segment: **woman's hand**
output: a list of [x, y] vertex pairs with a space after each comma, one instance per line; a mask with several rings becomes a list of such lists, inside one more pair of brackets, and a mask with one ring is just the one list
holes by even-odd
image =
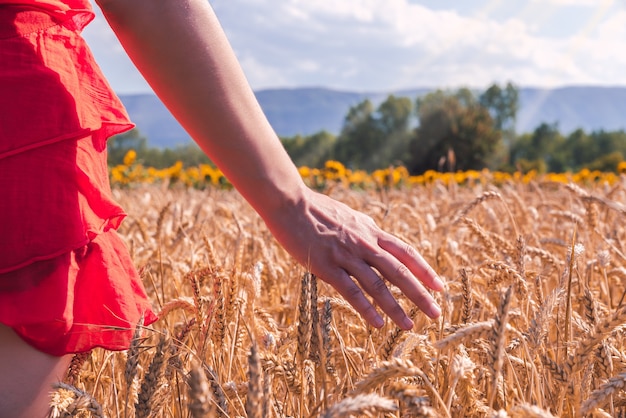
[[437, 291], [442, 290], [443, 284], [434, 271], [413, 248], [406, 243], [380, 229], [370, 217], [324, 195], [305, 188], [302, 199], [295, 205], [275, 212], [265, 218], [266, 223], [276, 238], [286, 250], [313, 273], [334, 287], [372, 326], [380, 327], [385, 323], [364, 293], [369, 294], [380, 308], [402, 329], [412, 329], [413, 323], [392, 295], [387, 286], [385, 280], [396, 286], [429, 317], [436, 318], [441, 312], [439, 307], [424, 286]]
[[335, 287], [372, 326], [382, 327], [383, 321], [363, 292], [372, 296], [374, 300], [401, 328], [409, 329], [413, 324], [373, 268], [403, 292], [414, 303], [430, 317], [437, 317], [441, 312], [423, 284], [434, 290], [441, 290], [443, 286], [432, 269], [412, 247], [378, 228], [371, 218], [328, 197], [314, 192], [307, 188], [260, 107], [213, 11], [206, 0], [97, 0], [111, 26], [134, 63], [170, 111], [243, 196], [260, 214], [278, 240], [292, 255], [312, 272]]

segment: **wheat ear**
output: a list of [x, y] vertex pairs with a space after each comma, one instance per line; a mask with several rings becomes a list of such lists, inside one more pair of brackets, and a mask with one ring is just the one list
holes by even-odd
[[625, 389], [626, 387], [626, 371], [616, 376], [612, 377], [604, 384], [599, 388], [593, 392], [592, 392], [590, 396], [581, 406], [580, 412], [583, 416], [589, 413], [594, 409], [601, 406], [606, 402], [607, 398], [616, 393]]
[[250, 350], [250, 354], [248, 357], [248, 391], [245, 406], [246, 413], [248, 418], [264, 418], [261, 414], [262, 410], [261, 406], [263, 401], [263, 394], [261, 368], [260, 361], [257, 350], [256, 344], [252, 343]]
[[135, 328], [129, 349], [127, 351], [127, 359], [124, 370], [125, 392], [125, 400], [124, 417], [126, 417], [131, 393], [134, 387], [133, 382], [137, 374], [137, 370], [139, 362], [139, 352], [141, 341], [141, 332], [143, 328], [143, 314]]
[[490, 393], [488, 401], [488, 405], [492, 407], [497, 391], [497, 387], [503, 364], [505, 347], [504, 342], [504, 335], [508, 319], [509, 310], [511, 299], [512, 289], [510, 286], [505, 292], [503, 298], [498, 314], [495, 319], [493, 328], [492, 341], [493, 346], [492, 357], [492, 369], [493, 375], [492, 390]]
[[192, 418], [208, 418], [213, 411], [211, 405], [211, 397], [210, 388], [205, 375], [201, 370], [199, 365], [192, 366], [192, 367], [187, 376], [187, 380], [189, 385], [188, 390], [188, 396], [189, 400], [187, 406]]
[[78, 380], [79, 375], [82, 367], [85, 362], [91, 355], [91, 350], [86, 352], [78, 353], [73, 356], [69, 366], [68, 371], [66, 378], [67, 383], [73, 386], [75, 386]]
[[298, 308], [297, 343], [297, 355], [299, 364], [303, 364], [303, 362], [308, 356], [311, 333], [311, 311], [310, 307], [311, 299], [311, 274], [307, 272], [303, 276], [301, 282], [300, 302]]
[[138, 396], [138, 400], [135, 406], [135, 412], [136, 418], [147, 418], [153, 413], [152, 408], [154, 406], [152, 400], [153, 396], [160, 385], [159, 384], [161, 378], [166, 364], [166, 356], [169, 351], [169, 347], [171, 340], [166, 332], [160, 335], [156, 348], [155, 353], [149, 366], [148, 371], [144, 377]]
[[497, 199], [503, 201], [502, 197], [499, 192], [491, 191], [486, 191], [480, 196], [476, 198], [464, 207], [455, 217], [452, 224], [456, 224], [464, 217], [473, 209], [477, 206], [488, 200]]
[[585, 363], [585, 361], [599, 343], [617, 328], [623, 326], [626, 321], [626, 306], [614, 312], [610, 318], [596, 324], [592, 334], [580, 343], [574, 355], [569, 357], [568, 364], [573, 373], [579, 371]]
[[212, 397], [217, 408], [215, 416], [220, 417], [229, 417], [229, 411], [227, 399], [225, 394], [222, 388], [214, 371], [207, 367], [204, 367], [205, 375], [210, 385], [212, 393]]
[[471, 282], [470, 283], [469, 277], [465, 268], [462, 268], [460, 271], [461, 284], [462, 284], [463, 305], [461, 321], [464, 325], [471, 321], [473, 302]]
[[386, 412], [395, 412], [398, 408], [394, 400], [380, 396], [374, 393], [360, 394], [346, 398], [330, 407], [322, 416], [324, 418], [341, 418], [358, 415], [367, 416], [373, 416], [377, 413]]
[[85, 411], [93, 418], [103, 418], [105, 417], [100, 404], [89, 394], [73, 386], [61, 382], [57, 382], [52, 386], [57, 392], [53, 393], [50, 409], [48, 413], [48, 418], [62, 418], [74, 416], [82, 416]]

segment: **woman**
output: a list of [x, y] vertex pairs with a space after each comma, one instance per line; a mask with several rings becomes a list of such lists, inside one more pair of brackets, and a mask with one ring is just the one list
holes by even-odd
[[[0, 0], [0, 90], [7, 93], [3, 110], [12, 114], [0, 118], [0, 185], [13, 200], [0, 204], [0, 236], [7, 236], [0, 260], [0, 401], [0, 416], [31, 417], [44, 416], [51, 383], [63, 377], [71, 354], [97, 346], [119, 350], [127, 348], [133, 323], [143, 315], [147, 325], [155, 319], [127, 252], [114, 230], [125, 215], [111, 198], [106, 178], [105, 140], [108, 136], [130, 128], [125, 112], [102, 77], [77, 33], [93, 17], [87, 0], [42, 0], [14, 1]], [[169, 110], [263, 219], [278, 241], [301, 263], [340, 292], [372, 326], [381, 327], [384, 320], [364, 294], [370, 294], [377, 306], [404, 330], [414, 325], [372, 267], [433, 319], [439, 316], [441, 311], [424, 286], [439, 291], [444, 286], [432, 269], [412, 247], [378, 228], [371, 218], [306, 187], [262, 112], [207, 0], [98, 0], [98, 4], [131, 59]], [[78, 295], [97, 292], [100, 306], [93, 306]], [[58, 200], [55, 218], [41, 209]], [[51, 235], [45, 230], [58, 222], [64, 226]], [[49, 294], [54, 309], [42, 308], [42, 302]], [[60, 197], [49, 190], [62, 190]], [[25, 186], [27, 199], [20, 195]], [[123, 321], [125, 328], [111, 318]], [[23, 188], [13, 185], [21, 180]], [[50, 101], [55, 105], [41, 108]]]

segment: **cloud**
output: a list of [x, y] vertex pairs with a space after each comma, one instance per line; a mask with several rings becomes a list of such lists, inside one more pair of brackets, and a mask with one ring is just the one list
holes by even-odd
[[[244, 62], [253, 54], [257, 63], [267, 68], [279, 65], [291, 85], [318, 84], [363, 90], [396, 89], [404, 87], [463, 84], [482, 86], [490, 82], [525, 77], [550, 55], [545, 48], [555, 47], [533, 37], [524, 21], [514, 18], [501, 22], [492, 21], [486, 16], [463, 16], [451, 10], [434, 10], [403, 0], [391, 0], [383, 2], [373, 0], [315, 1], [292, 0], [278, 2], [266, 0], [243, 1], [223, 0], [214, 2], [214, 7], [224, 22], [231, 39]], [[255, 85], [271, 86], [276, 80], [264, 77], [269, 71], [259, 74], [244, 67]], [[320, 64], [315, 71], [303, 73], [297, 70], [297, 62], [312, 61]], [[264, 16], [251, 21], [245, 21], [252, 16]], [[242, 8], [249, 9], [242, 17]], [[562, 70], [552, 69], [561, 75]]]
[[[620, 52], [626, 42], [626, 12], [623, 7], [598, 0], [544, 0], [551, 5], [552, 20], [533, 14], [539, 6], [535, 0], [512, 0], [504, 5], [500, 2], [491, 2], [489, 8], [469, 10], [434, 9], [406, 0], [317, 0], [212, 0], [212, 4], [254, 89], [274, 87], [320, 86], [359, 91], [387, 91], [416, 87], [457, 87], [461, 85], [483, 87], [493, 82], [512, 81], [520, 85], [557, 86], [572, 84], [625, 84], [626, 56]], [[103, 19], [99, 17], [100, 22], [89, 26], [89, 41], [116, 89], [146, 88], [108, 29]], [[578, 10], [578, 19], [572, 27], [566, 26], [573, 10]], [[562, 25], [559, 31], [545, 32], [551, 25]], [[593, 6], [594, 10], [574, 7]]]
[[152, 91], [128, 57], [97, 6], [93, 5], [97, 17], [83, 30], [83, 35], [89, 45], [98, 64], [114, 89], [118, 92], [127, 93], [134, 93]]

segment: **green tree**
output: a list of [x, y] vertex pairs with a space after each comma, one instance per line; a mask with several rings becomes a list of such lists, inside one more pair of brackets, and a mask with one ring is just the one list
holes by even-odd
[[411, 119], [413, 112], [413, 105], [409, 98], [390, 96], [375, 109], [371, 101], [366, 100], [350, 108], [332, 154], [335, 158], [347, 166], [356, 169], [373, 170], [391, 165], [397, 165], [404, 164], [407, 158], [409, 148]]
[[468, 89], [461, 89], [454, 93], [449, 93], [439, 90], [417, 99], [416, 107], [419, 123], [411, 143], [411, 159], [408, 165], [410, 170], [418, 173], [430, 169], [441, 169], [445, 167], [451, 170], [458, 169], [463, 170], [484, 168], [494, 164], [493, 156], [501, 145], [502, 140], [500, 131], [495, 128], [494, 121], [487, 109], [480, 104]]
[[126, 132], [115, 136], [109, 139], [107, 144], [108, 160], [108, 165], [111, 166], [122, 164], [124, 157], [129, 150], [135, 150], [137, 154], [137, 161], [146, 166], [158, 168], [165, 168], [174, 165], [177, 161], [181, 161], [185, 166], [193, 166], [201, 164], [211, 164], [210, 160], [198, 146], [192, 142], [172, 149], [168, 148], [162, 149], [154, 147], [148, 147], [146, 138], [136, 128]]
[[611, 132], [601, 130], [589, 134], [595, 147], [594, 157], [597, 158], [610, 154], [617, 151], [623, 153], [621, 154], [626, 155], [626, 134], [623, 130]]
[[624, 160], [623, 153], [619, 151], [615, 151], [597, 158], [585, 166], [591, 170], [596, 170], [604, 172], [616, 171], [618, 164]]
[[543, 161], [545, 165], [538, 165], [548, 171], [555, 172], [561, 172], [566, 171], [568, 164], [568, 153], [563, 136], [559, 132], [557, 124], [553, 124], [541, 123], [532, 134], [525, 134], [518, 138], [511, 148], [511, 161], [514, 166], [522, 160], [528, 163]]
[[142, 135], [138, 129], [135, 128], [119, 135], [116, 135], [108, 139], [107, 144], [107, 155], [108, 165], [112, 166], [122, 164], [124, 157], [129, 150], [133, 149], [139, 154], [144, 153], [148, 148], [147, 143], [147, 139]]
[[514, 133], [518, 109], [519, 111], [519, 92], [517, 87], [509, 82], [503, 89], [497, 84], [493, 84], [479, 96], [479, 101], [482, 106], [488, 109], [494, 120], [494, 124], [495, 128], [501, 131]]
[[585, 167], [592, 169], [599, 169], [612, 171], [616, 169], [617, 159], [626, 154], [626, 133], [623, 131], [607, 132], [602, 130], [588, 134], [579, 129], [570, 134], [566, 140], [565, 148], [568, 154], [569, 170], [577, 171]]
[[333, 154], [335, 158], [350, 167], [368, 170], [372, 170], [391, 165], [404, 164], [408, 154], [410, 138], [410, 126], [413, 109], [411, 99], [391, 95], [375, 109], [371, 101], [365, 100], [350, 109], [344, 121], [344, 125], [336, 143]]
[[146, 165], [158, 168], [163, 168], [173, 166], [177, 161], [181, 161], [185, 167], [194, 166], [201, 164], [212, 164], [211, 160], [206, 155], [195, 142], [190, 142], [184, 145], [179, 145], [173, 149], [168, 148], [163, 150], [151, 149], [151, 153], [138, 154], [138, 159]]
[[347, 115], [344, 120], [344, 124], [341, 132], [338, 138], [334, 151], [335, 158], [345, 165], [354, 168], [363, 168], [368, 162], [369, 157], [362, 152], [363, 149], [368, 149], [379, 146], [382, 140], [382, 134], [376, 125], [374, 114], [374, 106], [370, 100], [364, 100], [364, 101], [350, 108]]
[[306, 137], [300, 135], [290, 138], [281, 138], [283, 145], [293, 161], [298, 166], [322, 167], [327, 160], [332, 159], [333, 148], [336, 141], [336, 137], [327, 131], [322, 131]]
[[391, 95], [377, 108], [377, 122], [382, 132], [387, 135], [390, 135], [396, 132], [405, 132], [408, 130], [413, 107], [410, 99], [405, 97], [396, 97]]
[[516, 125], [517, 115], [519, 108], [519, 89], [510, 82], [503, 88], [494, 83], [480, 95], [479, 100], [482, 106], [488, 109], [494, 121], [495, 128], [501, 132], [504, 146], [500, 148], [501, 154], [494, 158], [502, 162], [498, 168], [503, 169], [508, 165], [508, 151], [515, 140], [516, 134]]
[[568, 168], [572, 170], [577, 170], [585, 166], [589, 161], [590, 154], [591, 155], [595, 156], [596, 153], [594, 149], [593, 139], [585, 132], [581, 129], [577, 129], [568, 136], [565, 145], [568, 155]]

